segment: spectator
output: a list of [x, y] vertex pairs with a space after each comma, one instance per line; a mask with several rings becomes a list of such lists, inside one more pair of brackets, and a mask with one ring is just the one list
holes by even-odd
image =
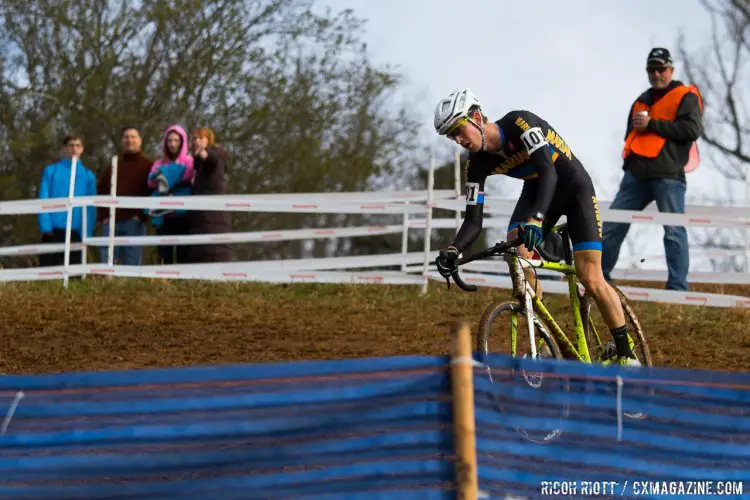
[[[147, 186], [153, 190], [152, 196], [183, 196], [190, 195], [192, 191], [191, 185], [194, 178], [193, 157], [188, 154], [187, 134], [183, 128], [177, 125], [173, 125], [166, 130], [162, 145], [164, 155], [162, 159], [155, 161], [150, 170]], [[157, 229], [157, 234], [161, 236], [172, 235], [188, 235], [187, 211], [182, 210], [151, 211], [152, 223]], [[187, 262], [187, 247], [183, 245], [161, 245], [157, 248], [163, 264], [182, 263]]]
[[[195, 177], [193, 188], [193, 195], [225, 195], [228, 191], [228, 180], [229, 158], [227, 152], [216, 144], [214, 131], [209, 128], [202, 127], [195, 130], [192, 135], [192, 149], [194, 157]], [[190, 234], [225, 233], [231, 232], [231, 213], [216, 211], [190, 211], [188, 215]], [[228, 262], [232, 260], [232, 254], [230, 244], [217, 244], [192, 245], [189, 252], [191, 262]]]
[[[624, 174], [619, 190], [610, 208], [624, 210], [642, 210], [654, 200], [660, 212], [673, 213], [684, 213], [686, 185], [685, 172], [691, 153], [697, 151], [695, 143], [702, 133], [702, 99], [697, 88], [672, 79], [674, 69], [670, 52], [664, 48], [653, 48], [648, 55], [646, 69], [651, 87], [638, 97], [630, 109], [623, 152], [624, 164]], [[688, 290], [689, 249], [686, 229], [680, 226], [664, 226], [664, 242], [668, 271], [667, 289]], [[603, 228], [603, 249], [602, 264], [605, 277], [608, 281], [618, 258], [621, 245], [629, 229], [629, 224], [617, 223], [604, 223]]]
[[[77, 158], [76, 172], [74, 188], [74, 196], [96, 196], [96, 181], [94, 173], [82, 164], [80, 157], [84, 149], [82, 137], [75, 134], [68, 134], [63, 141], [63, 157], [56, 163], [46, 166], [43, 172], [39, 190], [38, 198], [42, 199], [55, 198], [67, 198], [69, 194], [73, 158]], [[37, 216], [43, 243], [64, 243], [67, 225], [67, 211], [48, 213], [41, 213]], [[71, 224], [71, 242], [81, 242], [83, 221], [82, 207], [73, 208]], [[40, 266], [55, 266], [64, 264], [64, 252], [40, 255]], [[92, 205], [87, 208], [87, 236], [92, 236], [95, 224], [96, 208]], [[82, 251], [70, 252], [70, 264], [80, 264], [82, 260]]]
[[[121, 144], [122, 152], [119, 156], [116, 183], [116, 196], [150, 196], [150, 191], [147, 185], [147, 179], [152, 161], [141, 152], [142, 140], [139, 131], [135, 127], [127, 126], [121, 130]], [[126, 208], [118, 208], [115, 212], [115, 236], [133, 236], [140, 237], [146, 234], [146, 215], [142, 209]], [[143, 248], [139, 246], [114, 246], [114, 262], [126, 265], [140, 265], [142, 261]], [[108, 165], [99, 180], [97, 192], [101, 195], [109, 195], [111, 191], [111, 180], [112, 166]], [[99, 207], [98, 212], [98, 218], [102, 225], [102, 236], [109, 236], [109, 207]], [[108, 247], [102, 247], [100, 258], [102, 262], [108, 262]]]

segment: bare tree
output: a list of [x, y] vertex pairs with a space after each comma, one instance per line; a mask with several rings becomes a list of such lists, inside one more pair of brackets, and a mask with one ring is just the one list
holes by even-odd
[[[709, 147], [705, 153], [713, 167], [726, 179], [722, 199], [732, 200], [731, 181], [745, 181], [750, 172], [750, 145], [748, 141], [750, 111], [747, 100], [748, 76], [748, 57], [750, 53], [750, 0], [700, 0], [710, 17], [712, 29], [710, 44], [690, 51], [685, 33], [679, 33], [678, 49], [687, 79], [698, 86], [704, 99], [704, 132], [703, 139]], [[693, 246], [729, 249], [743, 249], [746, 236], [742, 230], [720, 229], [691, 230], [691, 236], [697, 244]], [[745, 260], [736, 258], [712, 259], [712, 265], [715, 270], [747, 270]]]

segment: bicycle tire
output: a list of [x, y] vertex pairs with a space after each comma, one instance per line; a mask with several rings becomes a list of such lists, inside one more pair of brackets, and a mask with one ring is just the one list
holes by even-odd
[[[488, 341], [491, 334], [492, 324], [504, 313], [512, 313], [523, 314], [523, 308], [520, 303], [512, 301], [493, 302], [485, 310], [480, 321], [477, 336], [477, 351], [484, 354], [489, 354]], [[550, 431], [534, 431], [516, 426], [514, 430], [526, 439], [537, 444], [547, 444], [557, 439], [562, 433], [562, 426]], [[532, 313], [538, 337], [542, 339], [549, 346], [552, 357], [559, 360], [563, 359], [558, 343], [549, 333], [550, 329], [540, 317]], [[523, 370], [518, 371], [529, 387], [539, 389], [543, 383], [544, 377], [534, 378]], [[570, 410], [569, 406], [566, 402], [561, 409], [559, 418], [561, 422], [569, 417]], [[560, 382], [560, 390], [567, 393], [570, 386], [564, 378], [557, 378]], [[497, 406], [500, 412], [511, 413], [497, 398]], [[487, 372], [491, 382], [492, 376], [489, 366]]]
[[[640, 348], [643, 359], [639, 359], [643, 366], [653, 366], [650, 350], [643, 327], [634, 311], [632, 306], [627, 298], [624, 294], [618, 287], [611, 285], [618, 295], [622, 306], [628, 328], [628, 333], [632, 338], [634, 333], [637, 340], [637, 344]], [[581, 299], [581, 312], [585, 334], [590, 347], [592, 338], [590, 331], [591, 309], [592, 305], [596, 308], [596, 302], [588, 293], [584, 293]]]
[[[634, 334], [637, 341], [636, 355], [643, 366], [649, 367], [653, 366], [650, 350], [643, 327], [628, 299], [618, 287], [611, 285], [615, 290], [619, 297], [628, 327], [628, 334], [632, 338]], [[592, 335], [589, 330], [591, 323], [591, 317], [590, 313], [592, 305], [596, 307], [594, 299], [588, 294], [584, 293], [581, 299], [581, 311], [585, 334], [591, 348]], [[648, 416], [641, 412], [623, 412], [623, 415], [632, 420], [642, 420]], [[645, 396], [652, 397], [656, 391], [652, 388], [645, 391]]]

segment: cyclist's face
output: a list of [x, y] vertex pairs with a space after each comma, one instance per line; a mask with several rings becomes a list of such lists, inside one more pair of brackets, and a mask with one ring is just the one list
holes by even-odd
[[[476, 152], [480, 150], [482, 142], [481, 133], [478, 127], [465, 118], [459, 121], [455, 129], [451, 131], [447, 134], [447, 137], [471, 152]], [[480, 114], [479, 119], [480, 121], [482, 119]]]

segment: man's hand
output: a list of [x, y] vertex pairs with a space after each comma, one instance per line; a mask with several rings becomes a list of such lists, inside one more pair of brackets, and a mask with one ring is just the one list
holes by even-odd
[[440, 251], [438, 256], [436, 259], [436, 264], [438, 271], [442, 277], [448, 279], [457, 268], [457, 262], [459, 254], [458, 250], [451, 246], [444, 250]]
[[649, 123], [652, 119], [647, 115], [638, 114], [633, 117], [632, 125], [634, 130], [641, 132], [646, 131]]
[[531, 219], [521, 225], [521, 237], [523, 238], [524, 244], [528, 251], [533, 251], [535, 247], [541, 243], [543, 239], [542, 232], [542, 222], [535, 219]]

